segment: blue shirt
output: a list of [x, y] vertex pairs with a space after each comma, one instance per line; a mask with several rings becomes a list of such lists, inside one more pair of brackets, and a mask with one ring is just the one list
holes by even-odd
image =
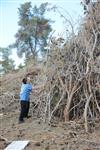
[[30, 93], [32, 90], [32, 85], [27, 83], [28, 84], [22, 84], [20, 94], [20, 100], [23, 101], [29, 101], [30, 99]]

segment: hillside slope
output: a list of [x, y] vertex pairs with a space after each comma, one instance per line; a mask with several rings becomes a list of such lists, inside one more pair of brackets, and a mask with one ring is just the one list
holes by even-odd
[[[81, 120], [76, 121], [72, 121], [65, 123], [61, 121], [53, 122], [50, 124], [45, 123], [34, 114], [32, 110], [32, 102], [31, 104], [30, 115], [31, 113], [32, 117], [24, 121], [26, 122], [22, 124], [18, 124], [19, 108], [19, 94], [21, 83], [22, 78], [28, 73], [30, 72], [30, 71], [29, 67], [28, 70], [26, 69], [3, 76], [0, 82], [1, 83], [0, 104], [0, 150], [3, 150], [11, 141], [16, 140], [30, 140], [30, 144], [28, 145], [26, 149], [29, 150], [70, 150], [99, 150], [100, 148], [100, 129], [99, 122], [98, 118], [94, 123], [90, 121], [91, 125], [91, 133], [86, 133], [84, 128], [83, 121]], [[37, 69], [33, 67], [34, 73]], [[31, 73], [32, 71], [32, 65], [31, 67]], [[33, 96], [31, 99], [35, 96], [33, 94]]]

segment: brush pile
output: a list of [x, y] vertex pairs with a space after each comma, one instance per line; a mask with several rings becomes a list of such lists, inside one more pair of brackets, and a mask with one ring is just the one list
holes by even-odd
[[38, 83], [42, 78], [43, 82], [41, 83], [45, 84], [44, 89], [40, 90], [38, 97], [34, 98], [35, 102], [34, 109], [37, 108], [37, 114], [45, 120], [50, 121], [56, 117], [57, 117], [61, 120], [69, 121], [71, 119], [84, 119], [86, 132], [89, 130], [88, 121], [91, 120], [95, 120], [95, 118], [99, 118], [100, 112], [100, 2], [93, 3], [89, 3], [87, 6], [88, 11], [78, 34], [76, 36], [73, 32], [70, 36], [66, 41], [62, 38], [55, 39], [53, 36], [49, 43], [48, 47], [49, 47], [46, 59], [43, 64], [41, 74], [38, 75], [37, 79]]

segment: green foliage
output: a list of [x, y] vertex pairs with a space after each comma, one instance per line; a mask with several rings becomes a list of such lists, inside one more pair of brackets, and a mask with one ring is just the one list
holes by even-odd
[[44, 48], [47, 44], [47, 42], [50, 32], [52, 31], [51, 26], [51, 20], [49, 20], [45, 18], [45, 14], [47, 10], [48, 3], [41, 4], [40, 7], [34, 6], [34, 8], [32, 8], [31, 2], [27, 2], [23, 4], [22, 4], [20, 8], [19, 9], [19, 20], [18, 24], [20, 27], [18, 31], [15, 36], [16, 37], [16, 41], [14, 45], [17, 49], [17, 53], [19, 57], [22, 57], [24, 53], [26, 55], [24, 56], [28, 58], [31, 56], [33, 56], [34, 59], [37, 55], [38, 57], [38, 53], [40, 54], [44, 52], [45, 52]]
[[0, 74], [3, 73], [8, 73], [9, 71], [14, 70], [15, 67], [14, 62], [15, 61], [10, 58], [11, 52], [12, 51], [8, 48], [0, 48], [0, 54], [2, 61], [0, 68]]

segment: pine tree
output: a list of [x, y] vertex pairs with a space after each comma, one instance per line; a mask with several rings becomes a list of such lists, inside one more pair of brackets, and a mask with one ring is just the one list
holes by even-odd
[[9, 73], [7, 72], [11, 71], [15, 69], [14, 59], [13, 61], [10, 57], [11, 53], [11, 50], [8, 48], [0, 48], [0, 56], [2, 61], [1, 62], [0, 70], [0, 74], [5, 73]]
[[27, 3], [21, 5], [21, 7], [19, 9], [19, 20], [18, 24], [20, 28], [19, 29], [15, 36], [16, 37], [16, 41], [14, 45], [17, 49], [17, 53], [19, 57], [22, 57], [24, 53], [25, 55], [25, 57], [28, 58], [31, 56], [34, 58], [38, 56], [38, 54], [41, 55], [43, 53], [45, 53], [45, 51], [44, 47], [46, 47], [48, 38], [50, 33], [52, 30], [50, 25], [52, 21], [48, 19], [45, 18], [45, 14], [47, 9], [48, 3], [41, 4], [40, 7], [34, 6], [34, 8], [32, 8], [31, 2], [27, 2]]

